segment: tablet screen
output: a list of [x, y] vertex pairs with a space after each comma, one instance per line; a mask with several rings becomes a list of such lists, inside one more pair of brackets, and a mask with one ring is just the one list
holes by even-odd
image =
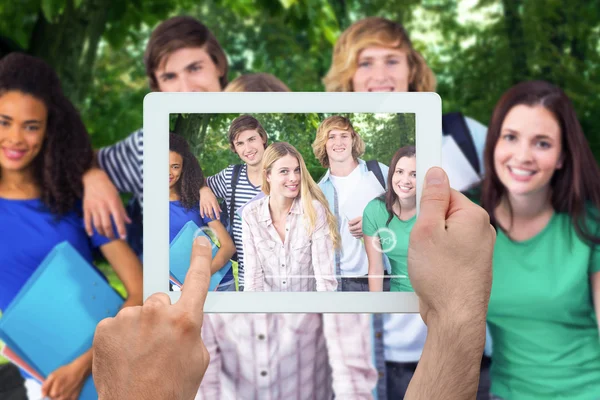
[[196, 114], [171, 113], [169, 117], [169, 288], [177, 292], [184, 283], [194, 238], [207, 235], [213, 245], [211, 291], [305, 292], [310, 291], [383, 291], [412, 292], [407, 270], [407, 255], [409, 235], [416, 218], [416, 189], [415, 113], [228, 113]]

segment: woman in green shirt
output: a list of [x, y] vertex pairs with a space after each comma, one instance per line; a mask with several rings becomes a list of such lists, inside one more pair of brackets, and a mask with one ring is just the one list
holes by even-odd
[[486, 176], [482, 184], [481, 204], [488, 212], [497, 231], [493, 262], [493, 282], [488, 314], [488, 322], [493, 341], [491, 398], [513, 400], [554, 399], [585, 400], [600, 399], [600, 345], [598, 321], [600, 306], [600, 172], [569, 99], [559, 88], [542, 81], [531, 81], [518, 84], [506, 92], [497, 104], [490, 123], [484, 155]]
[[383, 268], [382, 252], [386, 254], [390, 262], [392, 268], [391, 291], [413, 291], [408, 276], [407, 259], [409, 236], [416, 219], [416, 154], [414, 146], [404, 146], [397, 151], [391, 161], [387, 179], [388, 191], [382, 196], [371, 201], [365, 208], [363, 215], [363, 224], [364, 241], [369, 263], [369, 291], [383, 291]]

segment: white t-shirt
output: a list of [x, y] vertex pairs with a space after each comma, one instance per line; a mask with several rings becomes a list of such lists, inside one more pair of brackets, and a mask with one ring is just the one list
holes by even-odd
[[[355, 238], [350, 232], [348, 223], [350, 222], [345, 216], [340, 215], [341, 222], [340, 227], [340, 231], [342, 242], [342, 248], [340, 265], [342, 276], [353, 277], [368, 275], [368, 260], [365, 248], [361, 240]], [[338, 204], [341, 206], [347, 201], [355, 188], [357, 182], [361, 181], [361, 172], [358, 165], [347, 177], [337, 177], [330, 174], [330, 178], [336, 190], [338, 197]]]

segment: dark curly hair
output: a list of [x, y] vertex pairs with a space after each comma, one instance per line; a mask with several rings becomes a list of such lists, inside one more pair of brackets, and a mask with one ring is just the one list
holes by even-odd
[[174, 133], [170, 133], [169, 140], [169, 150], [178, 154], [182, 157], [183, 161], [182, 172], [179, 180], [175, 185], [175, 189], [180, 196], [180, 203], [188, 210], [199, 206], [199, 191], [205, 184], [205, 179], [201, 168], [197, 159], [193, 154], [185, 138], [180, 135]]
[[41, 199], [51, 212], [60, 216], [72, 210], [83, 195], [82, 175], [93, 165], [93, 151], [88, 133], [77, 110], [63, 92], [57, 74], [46, 62], [38, 58], [21, 53], [11, 53], [0, 59], [0, 96], [12, 91], [17, 91], [34, 97], [44, 103], [47, 109], [47, 120], [45, 136], [40, 152], [33, 161], [34, 176], [41, 189]]

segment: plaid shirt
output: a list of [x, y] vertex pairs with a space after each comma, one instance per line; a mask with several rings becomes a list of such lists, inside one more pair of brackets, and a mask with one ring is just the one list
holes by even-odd
[[371, 360], [370, 315], [356, 314], [207, 314], [204, 319], [203, 338], [211, 357], [209, 365], [195, 400], [276, 400], [281, 399], [332, 400], [334, 393], [337, 399], [371, 399], [378, 377]]
[[337, 287], [337, 280], [335, 276], [333, 243], [326, 217], [326, 210], [317, 200], [312, 201], [316, 214], [315, 228], [311, 234], [307, 232], [305, 216], [300, 198], [295, 198], [286, 220], [285, 240], [282, 241], [273, 223], [269, 209], [270, 195], [249, 204], [243, 211], [242, 239], [245, 257], [245, 291], [335, 291]]

